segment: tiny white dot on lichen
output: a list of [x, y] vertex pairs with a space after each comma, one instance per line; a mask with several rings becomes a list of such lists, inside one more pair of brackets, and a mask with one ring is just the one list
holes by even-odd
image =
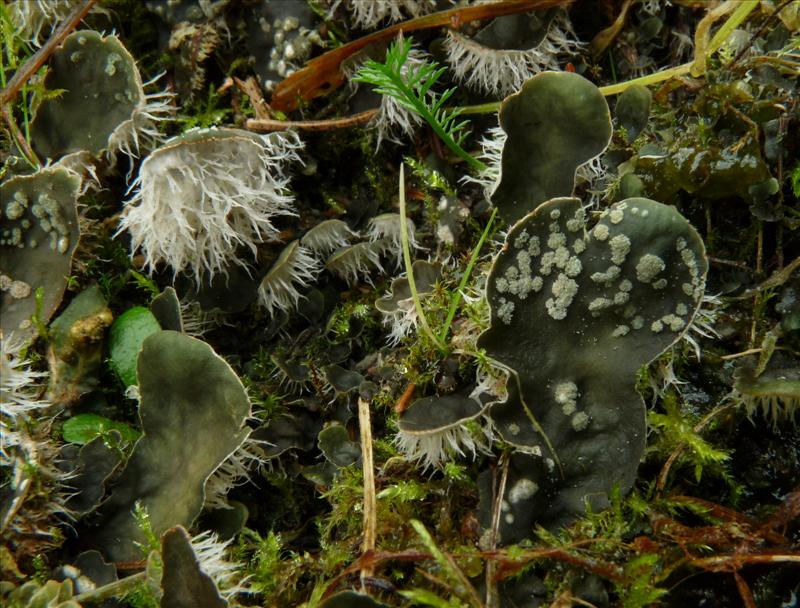
[[572, 246], [573, 250], [576, 254], [580, 254], [584, 252], [586, 248], [586, 244], [584, 240], [583, 239], [579, 239], [574, 242]]
[[651, 330], [655, 333], [660, 333], [663, 329], [663, 323], [659, 320], [657, 320], [651, 323]]
[[624, 218], [624, 214], [622, 209], [618, 208], [610, 211], [609, 216], [610, 220], [613, 224], [617, 224], [621, 222]]
[[559, 218], [561, 214], [560, 210], [558, 209], [553, 209], [550, 213], [550, 218], [555, 220]]

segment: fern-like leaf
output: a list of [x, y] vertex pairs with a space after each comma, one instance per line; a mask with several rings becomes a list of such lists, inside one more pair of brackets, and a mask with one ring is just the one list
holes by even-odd
[[447, 69], [427, 60], [409, 67], [404, 71], [412, 45], [412, 39], [397, 39], [389, 46], [383, 63], [369, 59], [359, 70], [354, 78], [355, 81], [372, 85], [377, 93], [391, 97], [402, 107], [418, 115], [428, 123], [434, 131], [451, 150], [478, 171], [485, 170], [485, 165], [462, 148], [468, 134], [468, 120], [457, 121], [461, 110], [449, 110], [443, 106], [452, 96], [456, 89], [448, 89], [439, 94], [432, 90]]

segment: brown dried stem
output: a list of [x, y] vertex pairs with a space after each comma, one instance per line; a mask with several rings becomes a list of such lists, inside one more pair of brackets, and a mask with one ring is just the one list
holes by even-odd
[[326, 120], [292, 121], [284, 121], [267, 118], [248, 119], [245, 125], [247, 129], [260, 132], [268, 132], [284, 130], [294, 128], [309, 131], [327, 131], [331, 130], [366, 125], [377, 113], [378, 109], [372, 109], [346, 117]]

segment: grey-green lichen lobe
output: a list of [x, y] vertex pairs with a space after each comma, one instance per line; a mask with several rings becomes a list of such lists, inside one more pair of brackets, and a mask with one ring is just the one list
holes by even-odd
[[70, 268], [71, 258], [79, 236], [76, 202], [81, 180], [77, 174], [61, 167], [50, 167], [29, 175], [13, 177], [0, 185], [0, 247], [0, 286], [2, 328], [4, 332], [29, 331], [31, 327], [29, 320], [36, 307], [33, 295], [38, 288], [43, 288], [41, 317], [47, 320], [60, 302]]
[[[601, 502], [614, 483], [625, 489], [632, 483], [644, 447], [645, 425], [643, 404], [635, 389], [636, 370], [659, 354], [685, 332], [700, 302], [707, 265], [703, 244], [696, 232], [674, 208], [644, 199], [630, 199], [609, 208], [593, 227], [580, 217], [582, 206], [578, 199], [565, 198], [548, 201], [514, 225], [509, 232], [504, 249], [496, 259], [487, 282], [487, 293], [492, 312], [492, 325], [477, 341], [490, 357], [518, 378], [518, 389], [510, 383], [508, 401], [494, 405], [489, 412], [502, 438], [531, 456], [535, 447], [541, 455], [541, 476], [531, 478], [540, 486], [548, 489], [532, 498], [530, 508], [541, 513], [545, 521], [562, 521], [569, 513], [581, 513], [587, 495]], [[518, 286], [541, 279], [540, 290], [521, 291]], [[519, 510], [512, 509], [515, 530], [521, 523]], [[540, 244], [537, 256], [527, 248], [532, 241]], [[501, 536], [516, 534], [504, 527]]]

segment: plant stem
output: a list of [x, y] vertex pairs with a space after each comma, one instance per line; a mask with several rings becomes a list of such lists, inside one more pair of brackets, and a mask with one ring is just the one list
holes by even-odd
[[481, 250], [489, 233], [497, 213], [498, 209], [494, 208], [485, 228], [472, 254], [458, 287], [457, 291], [453, 294], [447, 316], [443, 327], [439, 337], [440, 342], [445, 343], [450, 326], [454, 318], [464, 290], [479, 256]]
[[399, 201], [401, 221], [401, 240], [405, 267], [412, 298], [423, 330], [434, 343], [441, 348], [444, 348], [443, 344], [432, 331], [423, 310], [415, 282], [412, 266], [408, 233], [405, 195], [404, 174], [404, 166], [402, 162], [400, 166], [399, 183]]

